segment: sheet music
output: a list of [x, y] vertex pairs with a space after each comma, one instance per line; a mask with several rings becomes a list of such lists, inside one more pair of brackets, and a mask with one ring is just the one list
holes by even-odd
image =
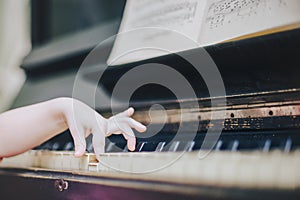
[[[118, 36], [108, 62], [109, 65], [114, 65], [137, 61], [170, 53], [199, 47], [217, 43], [249, 34], [279, 27], [300, 23], [300, 0], [154, 0], [128, 0], [127, 2], [119, 32], [123, 33], [129, 31], [130, 33], [126, 34], [122, 34]], [[155, 46], [156, 49], [150, 48]], [[173, 32], [166, 30], [172, 30]]]
[[202, 30], [198, 41], [203, 45], [207, 45], [212, 44], [237, 37], [244, 35], [290, 24], [296, 23], [300, 21], [300, 0], [207, 0], [208, 4], [206, 5], [205, 16], [201, 29]]
[[[137, 60], [140, 60], [170, 53], [169, 51], [176, 52], [181, 50], [193, 48], [196, 44], [200, 33], [201, 21], [202, 21], [205, 1], [193, 0], [129, 0], [127, 2], [121, 25], [119, 32], [127, 32], [127, 31], [139, 29], [138, 31], [133, 31], [127, 34], [119, 35], [116, 41], [111, 55], [107, 63], [119, 64]], [[123, 57], [117, 61], [112, 61], [117, 57], [123, 53], [135, 49], [146, 48], [148, 47], [156, 47], [157, 49], [140, 50], [134, 54]], [[168, 29], [176, 32], [167, 31]], [[150, 28], [146, 30], [141, 28]]]

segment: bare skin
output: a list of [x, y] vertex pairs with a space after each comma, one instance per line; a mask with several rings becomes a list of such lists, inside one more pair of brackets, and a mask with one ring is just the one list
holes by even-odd
[[0, 114], [0, 160], [4, 157], [10, 157], [22, 153], [35, 147], [66, 130], [69, 129], [73, 138], [75, 146], [75, 156], [77, 157], [81, 156], [85, 153], [86, 145], [85, 139], [89, 134], [93, 133], [93, 145], [96, 155], [104, 153], [105, 137], [114, 134], [123, 134], [123, 135], [127, 141], [128, 150], [135, 150], [136, 140], [132, 128], [133, 128], [140, 132], [146, 131], [146, 127], [140, 123], [131, 118], [134, 112], [134, 108], [130, 108], [108, 119], [103, 118], [102, 116], [85, 104], [77, 100], [69, 98], [58, 98], [52, 100], [8, 111], [4, 113]]

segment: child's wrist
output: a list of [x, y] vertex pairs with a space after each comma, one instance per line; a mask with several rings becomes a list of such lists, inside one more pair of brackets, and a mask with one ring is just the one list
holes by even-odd
[[72, 100], [71, 98], [63, 97], [59, 97], [61, 98], [57, 98], [50, 100], [49, 104], [50, 103], [51, 103], [50, 108], [51, 110], [48, 112], [52, 112], [53, 116], [54, 116], [60, 121], [61, 121], [67, 125], [67, 115], [71, 113], [72, 111]]

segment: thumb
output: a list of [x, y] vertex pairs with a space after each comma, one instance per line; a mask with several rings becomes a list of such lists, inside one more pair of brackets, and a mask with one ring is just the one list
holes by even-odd
[[75, 151], [75, 157], [79, 157], [84, 155], [86, 148], [86, 144], [84, 140], [84, 142], [80, 139], [75, 139], [73, 136], [74, 141]]
[[133, 108], [131, 107], [126, 110], [117, 114], [116, 116], [121, 117], [131, 117], [134, 113], [135, 112]]
[[94, 151], [96, 155], [97, 160], [99, 161], [100, 159], [100, 154], [104, 153], [105, 152], [104, 147], [105, 149], [105, 136], [104, 132], [98, 129], [94, 129], [92, 142], [93, 144]]

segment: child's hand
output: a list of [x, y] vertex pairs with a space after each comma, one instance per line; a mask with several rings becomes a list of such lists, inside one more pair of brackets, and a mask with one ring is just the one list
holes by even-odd
[[146, 131], [146, 127], [140, 123], [130, 117], [134, 114], [134, 110], [133, 108], [129, 108], [123, 112], [109, 118], [107, 123], [106, 136], [109, 136], [113, 134], [123, 134], [124, 137], [127, 141], [127, 145], [129, 150], [133, 151], [135, 150], [136, 140], [135, 136], [132, 130], [132, 128], [136, 129], [139, 132], [144, 132]]
[[72, 100], [72, 102], [68, 101], [71, 99], [66, 98], [65, 100], [68, 104], [63, 104], [62, 108], [66, 123], [70, 130], [72, 136], [74, 140], [75, 148], [75, 156], [81, 156], [84, 154], [86, 147], [86, 143], [85, 139], [89, 134], [93, 133], [93, 144], [94, 150], [97, 155], [104, 152], [105, 140], [105, 136], [108, 136], [112, 134], [122, 134], [127, 141], [128, 149], [132, 151], [135, 149], [136, 139], [132, 129], [133, 128], [140, 132], [146, 131], [146, 127], [140, 123], [131, 118], [134, 112], [134, 108], [129, 108], [123, 112], [111, 117], [108, 119], [103, 118], [102, 116], [92, 109], [83, 103], [77, 100]]
[[133, 150], [135, 149], [135, 137], [131, 128], [133, 128], [140, 132], [146, 131], [146, 127], [130, 117], [134, 114], [134, 110], [131, 108], [108, 119], [103, 118], [102, 116], [85, 104], [77, 100], [70, 98], [57, 98], [55, 99], [11, 110], [4, 113], [0, 114], [0, 158], [13, 156], [24, 152], [37, 146], [69, 128], [75, 144], [75, 156], [81, 156], [85, 153], [86, 145], [85, 139], [89, 134], [93, 133], [93, 144], [94, 150], [97, 155], [104, 152], [105, 140], [105, 136], [113, 134], [123, 134], [128, 144], [128, 149]]

